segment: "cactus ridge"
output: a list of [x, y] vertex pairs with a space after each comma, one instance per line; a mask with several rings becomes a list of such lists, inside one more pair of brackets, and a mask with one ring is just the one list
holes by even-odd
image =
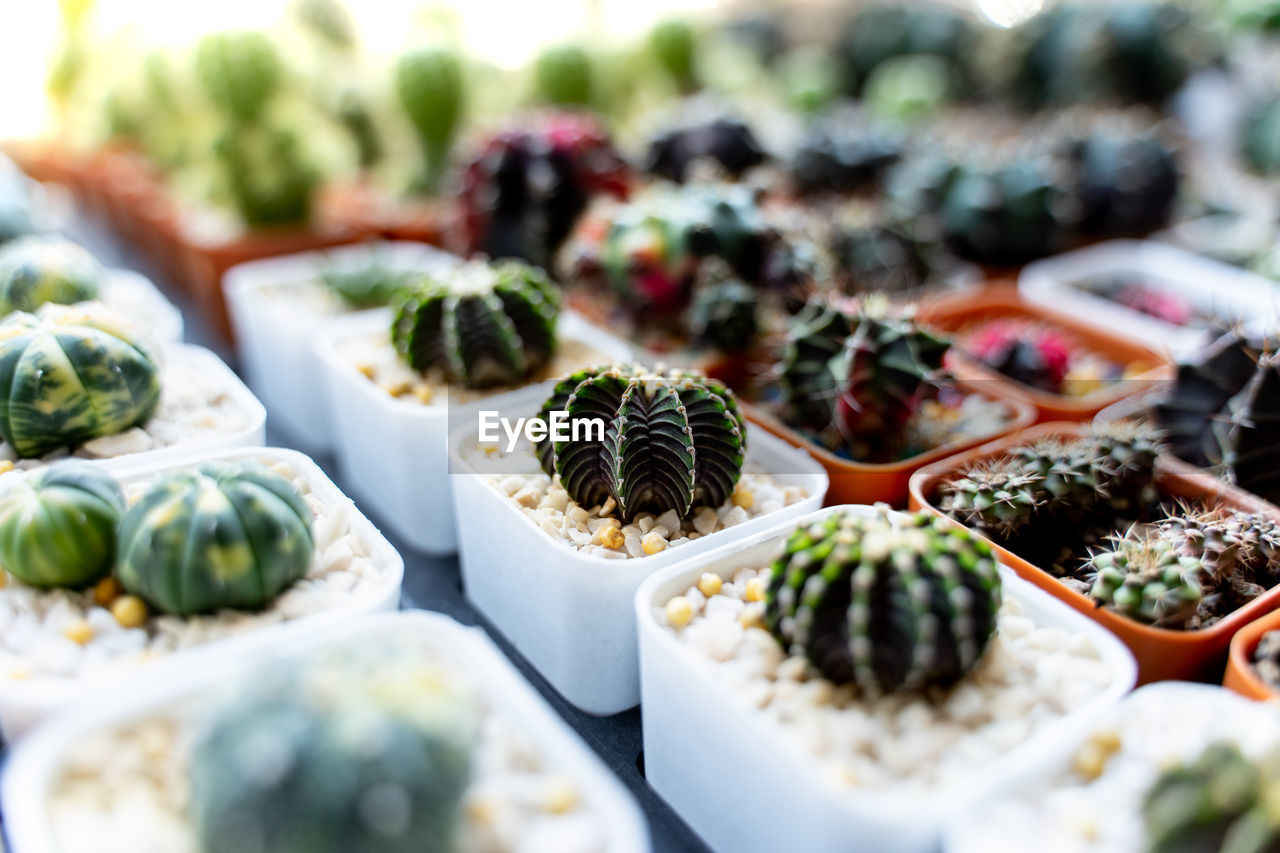
[[1196, 357], [1179, 364], [1172, 391], [1155, 405], [1155, 420], [1166, 435], [1171, 449], [1178, 457], [1200, 467], [1211, 466], [1210, 451], [1217, 451], [1212, 426], [1219, 413], [1225, 411], [1229, 401], [1243, 389], [1255, 373], [1261, 353], [1240, 332], [1232, 331], [1219, 336]]

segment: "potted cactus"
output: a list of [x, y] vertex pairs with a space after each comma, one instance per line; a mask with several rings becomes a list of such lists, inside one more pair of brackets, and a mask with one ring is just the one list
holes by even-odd
[[[550, 392], [531, 390], [503, 398], [499, 412], [509, 422], [532, 417], [549, 426], [541, 438], [494, 445], [470, 418], [456, 426], [449, 443], [464, 586], [467, 597], [509, 639], [569, 702], [591, 713], [610, 714], [629, 708], [639, 701], [631, 599], [638, 584], [653, 571], [770, 523], [819, 506], [828, 479], [810, 458], [745, 422], [733, 393], [721, 383], [692, 371], [651, 369], [640, 365], [612, 365], [579, 370], [556, 383]], [[517, 558], [526, 569], [514, 574], [505, 569]], [[564, 436], [550, 433], [554, 424], [563, 423]], [[533, 599], [547, 603], [545, 608], [530, 608]], [[590, 431], [602, 425], [603, 436]]]
[[1273, 699], [1280, 694], [1280, 635], [1277, 631], [1280, 626], [1280, 613], [1273, 611], [1256, 619], [1237, 632], [1231, 642], [1226, 669], [1223, 680], [1223, 686], [1249, 698], [1261, 700]]
[[[963, 814], [982, 785], [1003, 777], [1025, 759], [1130, 688], [1134, 676], [1133, 661], [1113, 637], [997, 566], [995, 555], [982, 540], [925, 514], [903, 515], [882, 507], [838, 506], [782, 523], [651, 576], [637, 593], [647, 779], [663, 797], [715, 849], [839, 851], [855, 836], [869, 849], [932, 850], [947, 819]], [[778, 808], [742, 812], [732, 822], [717, 818], [750, 787], [767, 796]], [[1071, 671], [1062, 681], [1025, 678], [1020, 672]]]

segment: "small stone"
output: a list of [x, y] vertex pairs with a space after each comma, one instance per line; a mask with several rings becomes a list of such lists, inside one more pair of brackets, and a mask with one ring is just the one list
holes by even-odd
[[652, 555], [660, 552], [666, 549], [668, 544], [666, 540], [659, 534], [655, 530], [643, 536], [641, 543], [642, 549], [646, 555]]
[[92, 595], [95, 604], [106, 609], [118, 598], [123, 594], [123, 589], [117, 578], [109, 576], [101, 580], [94, 586]]
[[693, 520], [694, 529], [700, 534], [705, 536], [713, 532], [717, 526], [718, 518], [715, 510], [708, 507], [704, 507], [695, 516]]
[[111, 606], [111, 611], [120, 625], [126, 628], [136, 628], [142, 626], [146, 621], [148, 615], [147, 606], [140, 598], [130, 595], [124, 595], [117, 599]]
[[731, 500], [734, 505], [745, 510], [750, 510], [754, 504], [754, 493], [740, 482], [735, 487]]
[[16, 469], [13, 461], [9, 459], [2, 459], [0, 462], [0, 474], [8, 473]]
[[722, 587], [722, 580], [718, 575], [708, 572], [701, 575], [698, 582], [698, 588], [705, 596], [710, 597], [719, 593]]
[[606, 548], [616, 550], [623, 547], [625, 543], [625, 536], [622, 532], [617, 524], [603, 527], [597, 532], [597, 538], [600, 544]]
[[573, 784], [567, 779], [558, 778], [552, 780], [548, 785], [544, 801], [545, 810], [553, 814], [564, 814], [571, 811], [579, 805], [579, 795]]
[[597, 514], [601, 517], [609, 516], [616, 508], [617, 504], [613, 496], [609, 496], [606, 500], [600, 507]]
[[668, 623], [675, 628], [682, 628], [688, 624], [693, 614], [693, 609], [688, 599], [683, 596], [677, 596], [668, 602], [665, 608], [665, 612]]
[[767, 585], [762, 578], [756, 577], [747, 581], [745, 588], [745, 599], [749, 602], [759, 602], [764, 600], [767, 589]]
[[64, 635], [73, 642], [83, 646], [89, 643], [94, 638], [94, 630], [87, 620], [82, 618], [72, 621], [64, 630]]

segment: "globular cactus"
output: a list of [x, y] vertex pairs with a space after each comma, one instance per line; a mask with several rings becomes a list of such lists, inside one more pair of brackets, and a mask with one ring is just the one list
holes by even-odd
[[191, 814], [195, 839], [202, 853], [243, 853], [248, 849], [281, 853], [445, 853], [453, 852], [462, 818], [462, 799], [475, 773], [480, 709], [476, 698], [438, 665], [412, 658], [407, 650], [382, 642], [373, 648], [343, 657], [330, 650], [299, 665], [300, 672], [279, 666], [234, 693], [234, 700], [217, 707], [197, 732], [190, 756]]
[[32, 312], [46, 303], [70, 304], [96, 299], [106, 275], [105, 271], [95, 258], [79, 245], [62, 239], [27, 237], [5, 244], [0, 250], [0, 315], [18, 311]]
[[603, 126], [587, 113], [553, 113], [535, 117], [484, 141], [463, 172], [459, 198], [463, 215], [465, 249], [469, 253], [482, 253], [494, 258], [515, 257], [550, 269], [552, 259], [589, 203], [595, 197], [626, 198], [632, 180], [628, 164], [616, 150]]
[[887, 170], [901, 159], [905, 144], [899, 135], [876, 127], [857, 125], [847, 121], [815, 121], [805, 131], [788, 165], [788, 170], [796, 190], [805, 194], [872, 192], [877, 190]]
[[604, 437], [581, 435], [575, 440], [542, 440], [535, 446], [544, 472], [558, 476], [568, 495], [582, 507], [597, 507], [612, 499], [621, 518], [627, 522], [643, 511], [657, 514], [672, 511], [685, 518], [698, 505], [717, 507], [729, 499], [741, 474], [745, 455], [746, 426], [733, 393], [720, 382], [686, 370], [657, 371], [636, 365], [584, 369], [559, 382], [541, 409], [540, 417], [551, 425], [552, 412], [567, 412], [570, 435], [577, 421], [604, 420]]
[[724, 177], [739, 178], [748, 170], [765, 162], [767, 156], [748, 125], [735, 118], [722, 117], [710, 120], [691, 123], [662, 132], [650, 144], [644, 167], [648, 174], [679, 183], [686, 181], [696, 164], [710, 165]]
[[182, 616], [214, 612], [221, 609], [259, 610], [269, 605], [281, 592], [305, 575], [313, 557], [312, 510], [289, 480], [258, 463], [212, 462], [159, 477], [127, 510], [118, 529], [117, 574], [124, 588], [161, 612]]
[[841, 290], [850, 296], [878, 292], [894, 295], [915, 293], [958, 263], [936, 240], [918, 238], [907, 224], [896, 221], [879, 208], [854, 204], [843, 208], [834, 220], [828, 247], [836, 280]]
[[110, 573], [115, 561], [116, 526], [124, 510], [124, 498], [118, 481], [98, 466], [77, 460], [63, 460], [13, 483], [0, 499], [0, 566], [19, 581], [38, 588], [77, 588], [89, 585]]
[[940, 506], [943, 512], [968, 526], [993, 536], [999, 541], [1007, 541], [1028, 528], [1036, 518], [1044, 497], [1040, 487], [1043, 477], [1036, 472], [1027, 470], [1021, 458], [1008, 457], [983, 462], [965, 470], [958, 478], [947, 483], [943, 489]]
[[1243, 389], [1229, 401], [1220, 419], [1216, 419], [1210, 426], [1214, 441], [1208, 452], [1209, 461], [1231, 482], [1269, 501], [1280, 502], [1280, 466], [1276, 457], [1280, 452], [1280, 353], [1266, 353], [1260, 357], [1253, 375]]
[[513, 260], [492, 264], [474, 260], [439, 278], [424, 276], [418, 283], [407, 286], [396, 305], [391, 331], [392, 342], [402, 359], [419, 373], [438, 368], [447, 381], [475, 388], [521, 383], [547, 364], [555, 349], [560, 300], [559, 289], [541, 270]]
[[1262, 352], [1251, 344], [1242, 333], [1230, 331], [1220, 335], [1200, 353], [1183, 361], [1178, 365], [1176, 378], [1169, 392], [1152, 409], [1154, 421], [1166, 435], [1171, 451], [1180, 458], [1200, 467], [1212, 465], [1210, 454], [1218, 456], [1218, 448], [1212, 425], [1227, 408], [1228, 402], [1242, 391], [1255, 374]]
[[422, 188], [428, 191], [436, 190], [445, 171], [450, 150], [464, 111], [465, 89], [461, 60], [455, 52], [442, 48], [423, 48], [404, 55], [397, 64], [395, 74], [398, 99], [418, 138], [424, 157], [424, 169], [421, 181]]
[[1179, 168], [1173, 151], [1155, 136], [1099, 132], [1073, 144], [1070, 154], [1074, 175], [1074, 193], [1081, 207], [1078, 226], [1085, 234], [1114, 237], [1142, 235], [1164, 226], [1172, 215], [1179, 188]]
[[932, 116], [960, 94], [961, 90], [955, 67], [941, 57], [925, 54], [892, 57], [879, 65], [867, 80], [863, 88], [863, 102], [869, 112], [877, 117], [899, 122], [919, 122]]
[[694, 295], [689, 314], [689, 328], [694, 346], [707, 347], [722, 353], [743, 353], [755, 343], [760, 329], [758, 310], [759, 293], [756, 288], [736, 277], [726, 263], [717, 259], [707, 259], [694, 282]]
[[1185, 628], [1196, 614], [1203, 596], [1203, 588], [1194, 576], [1200, 565], [1195, 558], [1180, 555], [1174, 544], [1163, 538], [1132, 533], [1115, 537], [1109, 549], [1093, 555], [1086, 571], [1095, 577], [1089, 594], [1094, 601], [1138, 622], [1164, 628]]
[[213, 33], [203, 37], [196, 48], [196, 75], [209, 101], [236, 124], [252, 124], [259, 120], [283, 83], [284, 69], [275, 45], [261, 32], [245, 30]]
[[984, 325], [966, 341], [965, 350], [976, 359], [996, 371], [1022, 384], [1051, 393], [1060, 393], [1064, 390], [1076, 348], [1067, 336], [1053, 328], [1016, 321], [992, 321]]
[[48, 305], [37, 315], [17, 311], [0, 322], [0, 384], [7, 392], [0, 400], [0, 435], [20, 457], [37, 457], [59, 448], [72, 447], [96, 437], [116, 434], [147, 421], [159, 406], [161, 391], [159, 362], [142, 332], [111, 312], [99, 307], [74, 308]]
[[971, 19], [957, 9], [938, 3], [896, 4], [879, 2], [861, 5], [848, 22], [837, 46], [837, 59], [845, 69], [845, 90], [852, 95], [859, 95], [878, 67], [895, 57], [930, 56], [941, 60], [952, 73], [957, 86], [968, 77], [969, 53], [976, 29]]
[[538, 56], [533, 67], [533, 81], [538, 98], [545, 103], [562, 106], [585, 106], [591, 103], [594, 95], [593, 69], [591, 57], [585, 49], [576, 45], [564, 45], [547, 49]]
[[696, 90], [699, 85], [696, 66], [696, 59], [698, 48], [698, 38], [693, 28], [687, 21], [674, 19], [659, 23], [650, 33], [648, 39], [649, 48], [658, 61], [659, 66], [671, 79], [679, 91], [686, 93]]
[[965, 530], [949, 528], [945, 521], [920, 513], [896, 519], [883, 510], [869, 518], [842, 511], [797, 529], [787, 540], [782, 556], [774, 563], [765, 599], [765, 623], [786, 651], [803, 656], [828, 679], [838, 684], [852, 683], [861, 693], [879, 695], [900, 691], [950, 687], [972, 671], [981, 659], [996, 628], [996, 618], [1002, 599], [1001, 580], [989, 546]]
[[310, 222], [315, 196], [321, 181], [321, 175], [308, 160], [302, 141], [292, 130], [261, 125], [230, 128], [215, 144], [214, 153], [232, 203], [244, 224], [251, 227], [301, 225]]

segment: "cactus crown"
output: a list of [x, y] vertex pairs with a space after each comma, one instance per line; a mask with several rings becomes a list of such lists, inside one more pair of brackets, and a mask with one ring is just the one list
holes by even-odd
[[1228, 402], [1244, 388], [1255, 374], [1261, 353], [1240, 332], [1230, 331], [1221, 335], [1194, 357], [1179, 364], [1176, 379], [1169, 394], [1154, 407], [1154, 419], [1167, 435], [1171, 450], [1180, 458], [1200, 467], [1206, 467], [1212, 464], [1208, 454], [1216, 449], [1212, 425], [1226, 409]]
[[45, 303], [70, 304], [97, 298], [106, 272], [95, 258], [80, 246], [69, 241], [35, 237], [26, 237], [12, 242], [0, 249], [0, 315], [18, 311], [34, 311]]
[[976, 666], [995, 631], [996, 615], [1002, 601], [1001, 581], [989, 546], [963, 529], [948, 528], [945, 521], [920, 513], [898, 518], [883, 508], [872, 518], [841, 512], [797, 529], [787, 541], [782, 556], [774, 563], [766, 597], [765, 618], [768, 629], [790, 653], [803, 655], [831, 682], [850, 683], [871, 695], [951, 686]]
[[1111, 537], [1111, 548], [1091, 556], [1090, 568], [1096, 575], [1089, 595], [1101, 605], [1107, 606], [1132, 619], [1159, 627], [1185, 627], [1197, 612], [1203, 595], [1202, 588], [1192, 574], [1197, 562], [1194, 558], [1181, 556], [1172, 542], [1158, 535], [1140, 534], [1132, 530], [1124, 535]]
[[718, 507], [730, 497], [741, 474], [745, 453], [746, 427], [732, 392], [722, 383], [693, 372], [629, 365], [584, 369], [558, 382], [539, 414], [546, 421], [552, 412], [567, 411], [570, 426], [580, 419], [604, 421], [604, 440], [540, 441], [535, 449], [545, 472], [557, 476], [572, 499], [584, 507], [596, 507], [613, 498], [622, 518], [628, 521], [644, 510], [658, 514], [671, 510], [685, 518], [698, 505]]
[[407, 288], [399, 299], [391, 329], [391, 340], [403, 360], [420, 373], [439, 368], [449, 382], [480, 388], [520, 383], [547, 364], [556, 346], [556, 324], [560, 307], [560, 292], [554, 283], [539, 269], [513, 260], [492, 264], [476, 261], [461, 265], [443, 278], [425, 277]]

